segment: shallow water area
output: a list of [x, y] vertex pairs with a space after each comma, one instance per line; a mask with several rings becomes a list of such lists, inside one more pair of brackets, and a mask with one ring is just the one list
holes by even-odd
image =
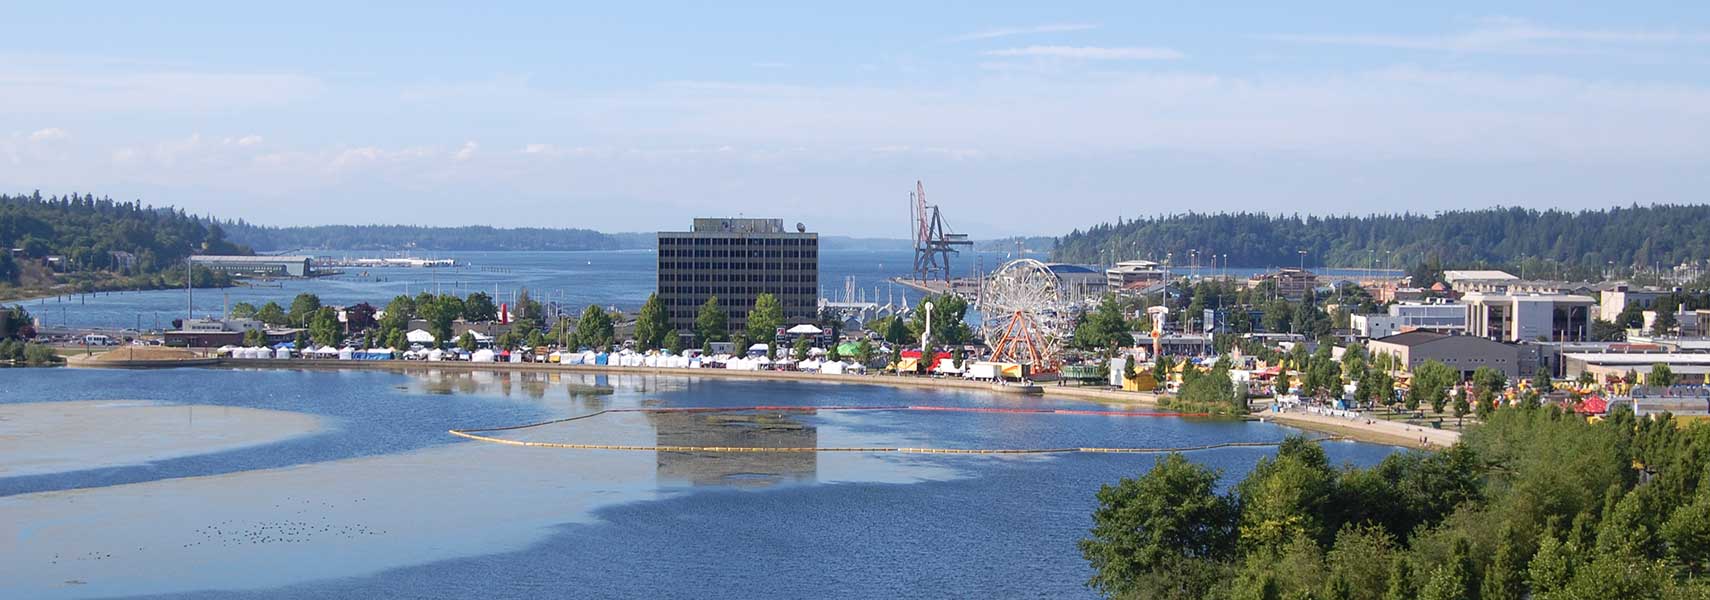
[[273, 443], [318, 432], [327, 426], [324, 419], [304, 413], [239, 407], [203, 405], [168, 405], [147, 401], [86, 401], [0, 404], [0, 478], [76, 471], [96, 468], [144, 464], [153, 461]]
[[[124, 373], [64, 369], [9, 372], [0, 410], [36, 402], [150, 401], [169, 410], [191, 404], [300, 414], [338, 426], [257, 445], [101, 465], [0, 479], [0, 585], [10, 597], [190, 596], [195, 597], [535, 597], [570, 593], [580, 597], [796, 597], [1091, 596], [1074, 542], [1085, 533], [1098, 486], [1146, 470], [1156, 457], [1144, 455], [943, 456], [872, 453], [595, 450], [515, 446], [456, 438], [446, 430], [503, 427], [612, 411], [596, 417], [494, 434], [505, 439], [647, 446], [1046, 448], [1073, 446], [1183, 446], [1215, 441], [1277, 441], [1292, 430], [1274, 425], [1160, 417], [872, 410], [630, 412], [638, 409], [929, 405], [968, 408], [1089, 408], [1088, 404], [960, 390], [900, 389], [874, 385], [546, 373], [175, 369]], [[1229, 448], [1188, 455], [1236, 478], [1271, 448]], [[1369, 465], [1394, 449], [1369, 444], [1330, 443], [1331, 459]]]

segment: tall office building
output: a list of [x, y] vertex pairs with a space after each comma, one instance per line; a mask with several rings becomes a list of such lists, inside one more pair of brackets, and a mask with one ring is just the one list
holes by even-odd
[[732, 334], [746, 327], [746, 317], [757, 295], [769, 292], [779, 299], [786, 321], [812, 321], [817, 315], [818, 287], [818, 238], [798, 224], [795, 231], [785, 231], [782, 219], [722, 218], [695, 218], [690, 232], [658, 232], [657, 291], [667, 310], [671, 326], [685, 334], [692, 331], [699, 307], [715, 295], [728, 314]]

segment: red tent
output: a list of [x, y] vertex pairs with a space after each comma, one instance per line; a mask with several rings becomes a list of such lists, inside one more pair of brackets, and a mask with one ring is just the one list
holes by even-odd
[[1575, 409], [1579, 414], [1602, 414], [1606, 412], [1608, 408], [1607, 401], [1598, 396], [1588, 396], [1582, 400]]

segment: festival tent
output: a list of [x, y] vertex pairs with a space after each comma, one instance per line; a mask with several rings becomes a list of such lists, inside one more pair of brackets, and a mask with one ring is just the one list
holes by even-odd
[[426, 360], [431, 361], [441, 361], [445, 360], [445, 353], [443, 350], [435, 348], [427, 352], [426, 356]]
[[824, 363], [819, 369], [820, 372], [826, 374], [843, 374], [845, 371], [845, 364], [837, 361], [830, 361]]
[[1603, 414], [1607, 412], [1608, 408], [1608, 404], [1606, 400], [1599, 396], [1590, 396], [1583, 399], [1575, 408], [1576, 412], [1583, 414]]
[[610, 355], [604, 352], [595, 354], [593, 364], [598, 365], [610, 365]]
[[480, 349], [473, 353], [470, 360], [474, 362], [495, 362], [495, 353], [489, 349]]
[[338, 360], [352, 360], [354, 357], [354, 350], [350, 348], [341, 348], [338, 352]]
[[837, 346], [837, 351], [840, 356], [853, 356], [859, 351], [859, 344], [856, 342], [845, 342]]
[[790, 328], [785, 332], [792, 335], [817, 335], [823, 333], [823, 330], [811, 324], [803, 323]]
[[767, 344], [761, 343], [755, 343], [748, 348], [748, 353], [753, 354], [758, 353], [763, 355], [769, 353], [771, 347]]
[[218, 356], [232, 356], [239, 347], [232, 345], [225, 345], [215, 349], [215, 354]]
[[420, 329], [416, 329], [406, 333], [406, 340], [410, 343], [414, 343], [429, 344], [435, 342], [435, 337], [428, 331]]

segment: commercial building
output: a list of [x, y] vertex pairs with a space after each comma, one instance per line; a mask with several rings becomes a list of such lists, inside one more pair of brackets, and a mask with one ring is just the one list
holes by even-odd
[[1693, 353], [1570, 353], [1562, 355], [1567, 378], [1576, 378], [1582, 373], [1590, 373], [1600, 381], [1606, 381], [1611, 377], [1620, 378], [1630, 371], [1637, 374], [1641, 384], [1648, 375], [1653, 365], [1660, 364], [1668, 365], [1669, 369], [1675, 376], [1678, 384], [1695, 385], [1707, 383], [1706, 377], [1710, 374], [1710, 354]]
[[1579, 341], [1587, 339], [1591, 330], [1592, 310], [1596, 301], [1587, 296], [1562, 294], [1491, 294], [1475, 292], [1463, 295], [1461, 301], [1467, 311], [1466, 328], [1469, 335], [1508, 342], [1531, 341]]
[[1136, 289], [1150, 286], [1168, 280], [1168, 271], [1157, 262], [1144, 260], [1121, 261], [1105, 271], [1106, 281], [1106, 287], [1113, 291]]
[[729, 326], [733, 332], [746, 328], [748, 314], [758, 294], [771, 293], [779, 299], [786, 321], [810, 321], [817, 316], [818, 282], [818, 237], [798, 224], [795, 231], [785, 231], [782, 219], [738, 218], [696, 218], [689, 232], [658, 232], [657, 291], [666, 308], [671, 326], [685, 334], [692, 331], [699, 307], [714, 295], [729, 316]]
[[1461, 373], [1463, 379], [1469, 377], [1477, 368], [1486, 367], [1502, 372], [1511, 378], [1522, 376], [1521, 350], [1517, 346], [1468, 335], [1450, 335], [1425, 331], [1411, 331], [1368, 341], [1367, 348], [1372, 355], [1387, 354], [1393, 356], [1409, 372], [1428, 361], [1438, 361]]
[[1453, 288], [1459, 290], [1467, 283], [1478, 281], [1494, 281], [1517, 280], [1515, 275], [1499, 270], [1445, 270], [1442, 275], [1443, 281]]
[[1669, 294], [1670, 291], [1657, 288], [1632, 286], [1624, 282], [1617, 282], [1599, 290], [1599, 311], [1598, 318], [1605, 321], [1616, 322], [1629, 305], [1635, 305], [1642, 310], [1652, 309], [1658, 299]]
[[252, 330], [263, 331], [266, 341], [270, 344], [294, 340], [297, 334], [306, 330], [298, 328], [279, 328], [269, 329], [257, 319], [190, 319], [184, 322], [181, 329], [163, 332], [164, 342], [170, 346], [195, 347], [218, 347], [228, 345], [243, 345], [245, 333]]
[[1056, 275], [1061, 292], [1065, 297], [1074, 301], [1102, 296], [1107, 286], [1107, 274], [1091, 267], [1065, 263], [1050, 263], [1046, 265]]
[[190, 258], [192, 264], [217, 271], [227, 272], [236, 275], [307, 277], [312, 273], [312, 256], [242, 256], [220, 255], [195, 255]]
[[1350, 315], [1350, 326], [1358, 337], [1370, 339], [1380, 338], [1408, 331], [1421, 330], [1453, 334], [1465, 333], [1467, 322], [1466, 306], [1458, 304], [1434, 303], [1406, 303], [1390, 305], [1387, 314]]
[[1292, 300], [1299, 300], [1315, 290], [1319, 284], [1317, 275], [1307, 270], [1295, 268], [1285, 268], [1275, 272], [1256, 275], [1249, 279], [1247, 286], [1255, 289], [1267, 281], [1274, 282], [1279, 296]]

